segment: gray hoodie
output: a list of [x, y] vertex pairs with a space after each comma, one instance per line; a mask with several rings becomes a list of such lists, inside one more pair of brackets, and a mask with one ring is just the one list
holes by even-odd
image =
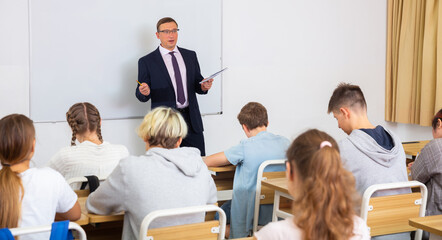
[[[368, 134], [361, 130], [353, 130], [349, 136], [339, 142], [339, 146], [342, 160], [345, 168], [353, 173], [356, 181], [356, 189], [362, 196], [365, 190], [370, 186], [374, 184], [408, 181], [406, 166], [406, 156], [401, 142], [398, 137], [388, 130], [384, 129], [392, 138], [395, 146], [390, 150], [383, 148]], [[403, 240], [410, 239], [410, 235], [407, 231], [406, 233], [384, 235], [371, 238], [374, 240]], [[382, 196], [396, 194], [410, 193], [412, 191], [408, 188], [402, 188], [404, 189], [376, 191], [372, 196]]]
[[[96, 191], [89, 195], [86, 205], [89, 212], [105, 215], [125, 211], [123, 234], [122, 240], [133, 240], [137, 239], [141, 223], [144, 217], [149, 213], [156, 210], [200, 205], [213, 204], [217, 201], [216, 196], [216, 187], [212, 178], [197, 149], [184, 147], [173, 149], [153, 148], [147, 151], [145, 155], [137, 157], [133, 156], [123, 159], [107, 179]], [[180, 217], [162, 218], [153, 222], [150, 228], [154, 228], [199, 222], [204, 221], [204, 213]]]
[[[388, 150], [382, 147], [368, 134], [360, 130], [353, 130], [349, 136], [339, 142], [339, 146], [343, 163], [345, 168], [353, 173], [356, 181], [356, 189], [362, 196], [365, 190], [370, 186], [374, 184], [409, 181], [408, 180], [406, 169], [406, 157], [401, 142], [398, 137], [388, 130], [385, 129], [392, 138], [395, 146], [390, 150]], [[398, 190], [388, 190], [377, 192], [372, 196], [379, 196], [403, 193], [411, 193], [410, 189], [402, 189]]]

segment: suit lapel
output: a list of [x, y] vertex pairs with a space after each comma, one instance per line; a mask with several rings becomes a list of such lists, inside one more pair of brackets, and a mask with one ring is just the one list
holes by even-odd
[[158, 64], [160, 72], [165, 76], [165, 78], [172, 88], [173, 88], [173, 85], [169, 74], [167, 70], [167, 68], [165, 64], [162, 56], [161, 55], [161, 51], [160, 53], [159, 46], [155, 51], [155, 62]]

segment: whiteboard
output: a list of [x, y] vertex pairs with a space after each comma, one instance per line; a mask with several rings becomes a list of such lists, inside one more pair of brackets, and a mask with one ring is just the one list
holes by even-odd
[[[65, 121], [65, 114], [70, 106], [78, 102], [90, 102], [97, 106], [103, 119], [124, 119], [144, 116], [149, 110], [150, 104], [139, 102], [135, 96], [135, 92], [138, 69], [138, 59], [158, 48], [159, 42], [155, 35], [157, 21], [163, 17], [170, 16], [177, 21], [179, 29], [178, 46], [196, 51], [202, 75], [207, 76], [221, 69], [222, 65], [221, 52], [222, 39], [221, 0], [131, 0], [119, 1], [97, 0], [39, 0], [29, 1], [30, 27], [30, 113], [32, 119], [37, 122]], [[198, 95], [201, 114], [214, 114], [222, 112], [222, 77], [218, 77], [207, 95]]]

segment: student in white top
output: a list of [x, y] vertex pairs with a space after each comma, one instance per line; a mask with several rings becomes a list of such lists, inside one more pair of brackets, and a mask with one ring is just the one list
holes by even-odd
[[326, 133], [312, 128], [296, 138], [287, 151], [286, 173], [289, 193], [294, 197], [292, 209], [294, 217], [282, 221], [270, 223], [255, 234], [254, 239], [263, 240], [283, 239], [304, 240], [343, 240], [370, 239], [368, 229], [364, 221], [354, 213], [355, 185], [355, 180], [351, 173], [344, 169], [341, 162], [338, 146], [334, 139]]
[[[5, 117], [0, 120], [0, 157], [2, 168], [0, 172], [0, 228], [9, 228], [35, 226], [51, 224], [55, 219], [60, 220], [69, 220], [74, 221], [79, 219], [81, 215], [80, 206], [77, 201], [77, 196], [59, 173], [49, 168], [29, 168], [30, 161], [34, 154], [35, 148], [35, 131], [32, 120], [23, 115], [13, 114]], [[43, 234], [22, 235], [19, 240], [32, 239], [49, 239], [49, 233], [41, 233]]]
[[[101, 120], [99, 112], [95, 106], [87, 102], [82, 103], [77, 103], [72, 106], [66, 114], [67, 121], [72, 130], [72, 135], [71, 146], [62, 148], [59, 152], [54, 155], [48, 164], [48, 166], [60, 172], [67, 180], [71, 178], [92, 175], [102, 178], [107, 178], [108, 176], [118, 164], [120, 160], [129, 156], [129, 152], [125, 146], [112, 144], [103, 141], [101, 133]], [[77, 146], [76, 139], [80, 143]], [[73, 186], [75, 189], [79, 186]]]

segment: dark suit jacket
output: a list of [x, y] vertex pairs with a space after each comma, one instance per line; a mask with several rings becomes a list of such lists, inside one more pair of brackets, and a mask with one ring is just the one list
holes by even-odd
[[[152, 109], [159, 106], [163, 106], [176, 108], [176, 98], [174, 89], [164, 61], [158, 47], [156, 50], [139, 59], [138, 66], [138, 79], [141, 83], [146, 82], [149, 86], [151, 91], [149, 96], [145, 96], [140, 93], [138, 83], [136, 90], [136, 96], [140, 102], [147, 102], [150, 98], [152, 101], [151, 103]], [[178, 48], [183, 58], [186, 67], [188, 100], [189, 106], [190, 124], [195, 132], [203, 132], [203, 126], [199, 107], [196, 96], [196, 93], [201, 94], [206, 94], [207, 92], [202, 91], [199, 83], [203, 78], [200, 72], [199, 64], [195, 52], [193, 51], [182, 48]]]

